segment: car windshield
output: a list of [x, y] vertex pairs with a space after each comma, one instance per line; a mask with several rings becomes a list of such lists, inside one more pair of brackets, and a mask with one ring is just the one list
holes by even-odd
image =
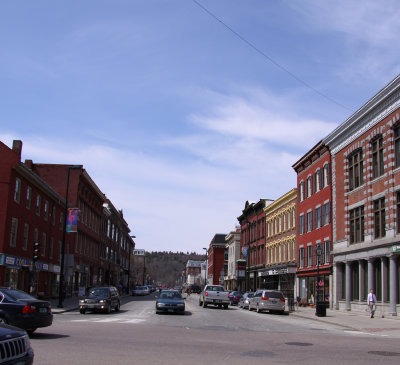
[[32, 296], [22, 291], [17, 290], [13, 289], [4, 289], [6, 290], [2, 290], [2, 292], [14, 300], [27, 300], [37, 299]]
[[94, 289], [90, 289], [88, 294], [94, 296], [109, 296], [109, 292], [108, 289], [104, 288], [92, 288]]
[[177, 292], [165, 292], [165, 291], [161, 293], [160, 298], [161, 299], [182, 299], [181, 295]]

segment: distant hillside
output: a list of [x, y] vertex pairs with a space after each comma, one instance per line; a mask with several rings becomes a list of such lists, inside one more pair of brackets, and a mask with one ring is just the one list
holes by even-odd
[[160, 282], [168, 286], [174, 286], [177, 282], [177, 280], [182, 278], [182, 273], [185, 271], [187, 260], [205, 261], [206, 257], [205, 255], [200, 255], [196, 253], [191, 253], [175, 252], [177, 253], [171, 252], [146, 252], [146, 272], [156, 283]]

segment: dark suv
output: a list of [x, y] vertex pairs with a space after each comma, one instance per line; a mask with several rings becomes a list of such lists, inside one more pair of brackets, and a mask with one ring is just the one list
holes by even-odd
[[11, 326], [0, 324], [0, 360], [1, 364], [8, 365], [15, 364], [13, 365], [20, 364], [29, 365], [33, 364], [34, 354], [30, 344], [30, 340], [26, 332], [22, 329]]
[[88, 310], [95, 311], [102, 311], [106, 313], [110, 313], [113, 308], [116, 312], [120, 310], [120, 298], [117, 288], [112, 286], [106, 287], [96, 287], [90, 288], [86, 291], [86, 295], [79, 300], [79, 305], [80, 313], [83, 314]]

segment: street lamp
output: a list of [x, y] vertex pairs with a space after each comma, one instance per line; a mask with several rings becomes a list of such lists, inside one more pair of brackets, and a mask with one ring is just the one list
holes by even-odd
[[73, 165], [68, 167], [66, 187], [64, 214], [63, 231], [62, 235], [61, 254], [60, 270], [59, 291], [59, 299], [58, 308], [63, 308], [63, 296], [64, 292], [63, 288], [64, 280], [64, 264], [65, 250], [66, 228], [67, 224], [68, 206], [68, 196], [69, 184], [70, 170], [75, 169], [81, 169], [83, 165]]
[[131, 242], [135, 243], [134, 242], [133, 239], [137, 237], [133, 235], [130, 235], [131, 239], [132, 239], [129, 245], [129, 251], [128, 272], [128, 281], [127, 279], [128, 295], [130, 292], [130, 284], [131, 266], [131, 257], [132, 251]]
[[322, 299], [321, 296], [320, 283], [319, 272], [319, 268], [321, 260], [322, 252], [322, 246], [319, 242], [315, 247], [315, 251], [317, 264], [317, 269], [316, 290], [316, 316], [323, 317], [327, 316], [326, 315], [326, 308], [325, 303]]
[[205, 278], [204, 285], [207, 285], [207, 279], [208, 263], [208, 249], [206, 248], [204, 248], [202, 249], [206, 251], [206, 257], [205, 272]]

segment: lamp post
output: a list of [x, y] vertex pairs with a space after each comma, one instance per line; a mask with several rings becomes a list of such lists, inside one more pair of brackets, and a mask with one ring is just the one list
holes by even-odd
[[59, 299], [58, 308], [63, 308], [63, 303], [64, 297], [63, 299], [64, 292], [63, 288], [64, 284], [64, 263], [65, 251], [66, 229], [67, 224], [68, 206], [68, 195], [69, 185], [70, 169], [80, 169], [83, 167], [80, 165], [73, 165], [68, 167], [67, 174], [66, 190], [65, 201], [64, 214], [63, 229], [62, 238], [60, 264], [60, 269], [59, 292]]
[[207, 279], [208, 263], [208, 249], [206, 248], [204, 248], [202, 249], [206, 251], [206, 257], [205, 272], [205, 277], [204, 286], [207, 285]]
[[135, 243], [134, 242], [133, 239], [137, 237], [133, 235], [130, 235], [131, 239], [132, 239], [129, 245], [129, 254], [128, 259], [129, 257], [128, 266], [128, 274], [127, 287], [128, 295], [130, 292], [130, 284], [131, 266], [131, 257], [132, 251], [131, 242]]
[[321, 260], [322, 251], [322, 247], [320, 243], [319, 243], [315, 245], [315, 251], [317, 264], [317, 268], [316, 289], [316, 316], [323, 317], [327, 316], [326, 315], [326, 309], [325, 302], [321, 298], [320, 282], [319, 273], [319, 268]]

